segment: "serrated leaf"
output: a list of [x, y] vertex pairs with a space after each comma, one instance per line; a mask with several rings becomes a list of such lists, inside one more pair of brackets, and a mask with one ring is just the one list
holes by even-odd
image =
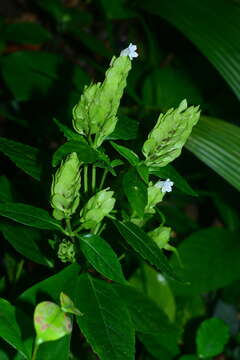
[[161, 249], [159, 249], [155, 242], [150, 238], [148, 236], [143, 230], [136, 225], [132, 223], [128, 222], [126, 223], [118, 221], [113, 221], [120, 233], [126, 241], [136, 252], [142, 256], [142, 258], [146, 260], [157, 268], [167, 276], [175, 280], [179, 281], [179, 278], [175, 272], [172, 268], [167, 259], [163, 253]]
[[132, 166], [136, 166], [139, 162], [140, 161], [138, 155], [136, 154], [131, 150], [124, 146], [119, 145], [111, 141], [111, 144], [117, 152], [125, 158]]
[[43, 209], [24, 204], [20, 203], [7, 202], [0, 204], [0, 215], [4, 216], [22, 224], [42, 229], [57, 230], [61, 230], [60, 223], [51, 217], [50, 216], [47, 211], [43, 210]]
[[39, 156], [40, 152], [37, 148], [8, 139], [0, 137], [0, 151], [10, 158], [18, 167], [31, 176], [36, 179], [40, 181], [41, 169], [41, 165], [39, 162]]
[[9, 302], [5, 300], [0, 298], [0, 337], [1, 337], [7, 342], [21, 353], [25, 359], [30, 359], [30, 355], [31, 355], [26, 349], [22, 341], [21, 337], [21, 333], [16, 317], [15, 313], [15, 309]]
[[50, 265], [46, 258], [42, 254], [38, 244], [42, 239], [40, 233], [35, 229], [29, 228], [19, 224], [7, 222], [2, 222], [0, 225], [0, 230], [3, 234], [5, 238], [14, 248], [17, 251], [24, 256], [37, 263], [43, 265]]
[[140, 177], [138, 173], [135, 169], [131, 169], [126, 173], [124, 174], [123, 181], [123, 189], [126, 196], [130, 204], [132, 209], [136, 212], [139, 217], [141, 217], [144, 215], [144, 211], [146, 204], [147, 206], [148, 199], [147, 186]]
[[216, 356], [220, 354], [223, 350], [225, 345], [228, 341], [230, 335], [228, 326], [221, 319], [215, 318], [211, 318], [203, 321], [198, 329], [197, 334], [196, 340], [197, 344], [197, 351], [200, 358], [206, 358]]
[[79, 236], [79, 241], [80, 247], [82, 251], [86, 258], [89, 262], [99, 273], [108, 278], [114, 281], [121, 283], [127, 283], [122, 272], [122, 269], [117, 257], [117, 256], [110, 246], [104, 239], [99, 236], [91, 234], [86, 234], [88, 235]]
[[198, 196], [198, 195], [191, 187], [185, 179], [185, 178], [180, 175], [179, 173], [172, 165], [168, 164], [167, 166], [161, 167], [154, 166], [149, 168], [149, 173], [156, 176], [160, 177], [162, 179], [166, 179], [168, 178], [175, 183], [173, 184], [182, 191], [189, 195], [194, 196]]
[[212, 118], [203, 116], [200, 120], [196, 127], [194, 129], [186, 144], [186, 148], [192, 152], [196, 156], [207, 165], [215, 171], [239, 191], [240, 189], [240, 158], [239, 154], [240, 142], [240, 129], [239, 127], [216, 118]]
[[74, 140], [71, 140], [61, 145], [53, 155], [52, 163], [54, 167], [58, 165], [58, 164], [64, 157], [70, 153], [75, 152], [79, 155], [78, 156], [79, 160], [85, 163], [92, 163], [96, 161], [98, 157], [97, 152], [91, 148], [88, 144]]
[[78, 325], [92, 347], [101, 360], [134, 360], [135, 356], [134, 355], [134, 330], [130, 316], [126, 306], [116, 292], [111, 284], [94, 278], [89, 275], [85, 274], [79, 278], [77, 285], [77, 289], [75, 301], [76, 305], [80, 308], [85, 315], [77, 318]]

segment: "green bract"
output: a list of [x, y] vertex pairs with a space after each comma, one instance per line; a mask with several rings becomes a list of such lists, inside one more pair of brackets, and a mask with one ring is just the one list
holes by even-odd
[[105, 138], [113, 132], [117, 122], [117, 118], [116, 116], [122, 95], [123, 95], [123, 91], [126, 85], [126, 79], [131, 68], [131, 60], [126, 56], [121, 56], [117, 58], [113, 57], [111, 61], [110, 66], [105, 75], [105, 79], [103, 83], [92, 84], [88, 86], [86, 86], [78, 104], [73, 109], [73, 128], [79, 133], [88, 137], [95, 134], [94, 147], [96, 148], [100, 146]]
[[148, 188], [148, 202], [146, 207], [145, 208], [144, 212], [150, 214], [154, 214], [155, 212], [154, 207], [160, 202], [161, 202], [165, 194], [161, 191], [161, 189], [151, 182], [150, 181]]
[[170, 239], [171, 232], [171, 228], [170, 227], [160, 226], [159, 227], [148, 233], [148, 234], [155, 242], [158, 246], [160, 248], [165, 248], [166, 245]]
[[74, 245], [70, 240], [64, 239], [63, 240], [59, 245], [58, 252], [57, 254], [59, 259], [64, 263], [68, 262], [73, 263], [76, 261], [75, 256], [75, 249]]
[[146, 158], [146, 164], [150, 166], [165, 166], [179, 156], [184, 145], [192, 130], [192, 127], [198, 122], [200, 114], [199, 106], [196, 107], [192, 106], [187, 109], [187, 101], [183, 100], [179, 105], [177, 109], [172, 108], [165, 113], [167, 114], [162, 114], [161, 113], [155, 126], [149, 134], [147, 139], [144, 144], [142, 149], [143, 153]]
[[95, 194], [94, 196], [90, 198], [82, 210], [81, 209], [80, 216], [81, 216], [80, 220], [83, 224], [82, 227], [86, 229], [90, 229], [94, 227], [103, 220], [103, 218], [111, 212], [113, 208], [115, 203], [115, 199], [113, 197], [114, 192], [107, 189], [104, 189]]
[[78, 206], [79, 202], [79, 191], [81, 183], [80, 182], [80, 162], [76, 153], [73, 152], [62, 162], [53, 179], [51, 190], [51, 204], [54, 209], [53, 215], [56, 219], [60, 220], [64, 218], [69, 218], [75, 211]]

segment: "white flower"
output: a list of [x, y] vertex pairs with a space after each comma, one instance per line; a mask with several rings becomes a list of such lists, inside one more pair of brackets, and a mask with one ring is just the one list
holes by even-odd
[[174, 184], [175, 183], [169, 180], [171, 179], [167, 179], [164, 181], [159, 181], [155, 184], [155, 188], [156, 187], [161, 189], [163, 193], [170, 192], [172, 191], [172, 187]]
[[130, 60], [131, 60], [136, 57], [138, 57], [138, 53], [136, 52], [137, 46], [132, 44], [131, 42], [128, 47], [125, 49], [121, 51], [120, 56], [129, 56]]

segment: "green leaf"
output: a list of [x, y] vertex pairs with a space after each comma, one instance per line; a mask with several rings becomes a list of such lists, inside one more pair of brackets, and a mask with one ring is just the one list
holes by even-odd
[[133, 166], [134, 166], [138, 165], [139, 161], [140, 161], [138, 155], [136, 154], [131, 150], [124, 146], [119, 145], [113, 142], [111, 142], [111, 144], [117, 152], [121, 155], [126, 159], [127, 159], [129, 163]]
[[0, 230], [5, 238], [15, 249], [17, 251], [24, 256], [37, 263], [40, 264], [49, 266], [49, 262], [42, 254], [40, 249], [38, 245], [42, 239], [40, 234], [36, 229], [28, 228], [22, 225], [17, 224], [13, 224], [9, 222], [0, 223]]
[[59, 121], [55, 118], [53, 120], [58, 127], [59, 129], [64, 135], [67, 139], [68, 140], [72, 140], [84, 142], [84, 137], [78, 134], [67, 126]]
[[191, 355], [185, 355], [181, 356], [179, 360], [198, 360], [198, 357], [195, 355], [189, 354]]
[[112, 20], [115, 19], [128, 19], [136, 16], [136, 13], [129, 9], [124, 6], [124, 1], [122, 0], [112, 0], [109, 4], [109, 1], [107, 0], [101, 0], [101, 4], [105, 12], [105, 14], [107, 17], [107, 18]]
[[7, 203], [0, 204], [0, 215], [11, 219], [22, 224], [42, 229], [57, 230], [61, 230], [61, 227], [58, 221], [49, 216], [48, 212], [40, 208], [35, 207], [28, 205], [20, 203], [9, 203], [5, 202]]
[[64, 337], [60, 339], [53, 342], [48, 342], [41, 344], [41, 345], [38, 350], [36, 360], [51, 360], [55, 359], [62, 360], [67, 360], [69, 359], [70, 349], [70, 344], [71, 336], [64, 336]]
[[227, 325], [221, 319], [215, 318], [211, 318], [203, 321], [198, 329], [197, 334], [196, 343], [197, 341], [197, 349], [198, 355], [202, 358], [212, 357], [220, 354], [223, 350], [225, 345], [228, 341], [229, 337], [229, 330]]
[[39, 24], [38, 23], [26, 22], [15, 22], [17, 23], [8, 24], [5, 29], [3, 36], [4, 40], [8, 42], [8, 41], [21, 44], [41, 44], [47, 41], [51, 38], [51, 34], [43, 27]]
[[127, 116], [120, 113], [118, 121], [114, 131], [105, 139], [108, 140], [129, 140], [136, 139], [138, 135], [138, 126], [139, 126], [138, 122], [132, 119]]
[[0, 176], [0, 200], [2, 201], [6, 201], [10, 202], [13, 201], [12, 189], [11, 184], [7, 177], [5, 175], [1, 175], [3, 176]]
[[96, 161], [98, 157], [98, 156], [97, 152], [90, 147], [87, 143], [81, 142], [74, 140], [70, 140], [59, 147], [53, 156], [52, 163], [54, 167], [58, 165], [59, 161], [63, 159], [64, 157], [70, 153], [75, 152], [79, 155], [78, 156], [79, 160], [85, 163], [92, 163]]
[[0, 151], [10, 158], [18, 167], [31, 176], [37, 180], [40, 180], [41, 170], [41, 166], [39, 162], [39, 156], [40, 152], [37, 148], [14, 141], [6, 138], [0, 137]]
[[167, 259], [163, 253], [151, 238], [149, 238], [145, 232], [135, 224], [129, 222], [125, 223], [118, 221], [113, 221], [120, 233], [129, 245], [146, 260], [157, 268], [161, 271], [167, 276], [175, 280], [179, 280], [179, 279], [175, 272], [170, 265]]
[[149, 173], [156, 176], [160, 177], [162, 179], [166, 179], [168, 178], [175, 183], [173, 184], [182, 191], [189, 195], [194, 196], [198, 196], [198, 195], [191, 187], [185, 179], [185, 178], [180, 175], [179, 173], [172, 165], [168, 164], [168, 165], [164, 167], [160, 167], [154, 166], [149, 168]]
[[45, 301], [38, 304], [35, 309], [34, 314], [34, 326], [37, 334], [36, 341], [38, 345], [44, 342], [52, 341], [57, 340], [68, 334], [70, 334], [72, 330], [72, 321], [70, 317], [66, 313], [61, 310], [60, 306], [52, 302], [48, 301]]
[[86, 234], [88, 235], [79, 236], [79, 241], [80, 247], [84, 255], [91, 265], [101, 274], [111, 280], [121, 283], [127, 283], [122, 272], [122, 269], [117, 257], [117, 256], [110, 246], [104, 239], [99, 236], [91, 234]]
[[163, 311], [151, 300], [145, 295], [134, 289], [135, 288], [119, 285], [115, 285], [114, 287], [117, 291], [119, 295], [124, 301], [130, 312], [136, 331], [147, 336], [148, 337], [148, 341], [152, 341], [164, 350], [174, 355], [175, 355], [179, 352], [177, 343], [178, 339], [178, 332], [175, 326], [169, 320]]
[[178, 260], [174, 254], [171, 260], [171, 263], [175, 270], [179, 270], [183, 274], [184, 278], [190, 282], [190, 285], [184, 286], [176, 283], [172, 283], [173, 288], [178, 294], [189, 295], [205, 293], [223, 287], [237, 279], [239, 279], [240, 267], [240, 244], [235, 234], [230, 231], [220, 228], [214, 227], [197, 231], [181, 242], [178, 248], [179, 255], [183, 263], [183, 270], [179, 269]]
[[5, 300], [0, 298], [0, 337], [1, 337], [12, 346], [18, 350], [23, 356], [26, 359], [30, 359], [30, 353], [26, 350], [21, 338], [21, 333], [16, 317], [15, 313], [15, 309], [9, 302]]
[[78, 279], [75, 303], [85, 315], [77, 318], [78, 324], [85, 337], [101, 360], [134, 360], [134, 330], [129, 313], [125, 305], [114, 289], [112, 284], [93, 278], [89, 275], [85, 274]]
[[215, 171], [239, 191], [240, 189], [240, 159], [239, 155], [240, 141], [240, 128], [234, 125], [219, 119], [207, 117], [201, 117], [198, 125], [194, 129], [186, 144], [187, 149], [189, 150], [207, 165]]
[[123, 181], [123, 188], [125, 193], [132, 208], [137, 214], [140, 218], [144, 215], [144, 211], [145, 207], [146, 206], [148, 201], [147, 186], [140, 177], [138, 173], [135, 169], [131, 169], [126, 173], [124, 174]]
[[196, 86], [193, 81], [186, 72], [181, 69], [175, 68], [169, 66], [156, 69], [147, 76], [143, 85], [143, 95], [144, 103], [149, 107], [156, 109], [161, 109], [162, 111], [166, 111], [172, 107], [177, 107], [183, 98], [186, 98], [190, 104], [198, 104], [202, 103], [202, 98]]
[[[240, 64], [238, 60], [239, 46], [238, 40], [240, 36], [239, 22], [240, 10], [240, 4], [236, 1], [214, 0], [210, 1], [206, 0], [199, 1], [185, 0], [163, 1], [151, 0], [140, 5], [152, 13], [159, 15], [174, 25], [194, 43], [217, 69], [232, 88], [238, 98], [240, 98]], [[226, 21], [226, 16], [231, 21]]]

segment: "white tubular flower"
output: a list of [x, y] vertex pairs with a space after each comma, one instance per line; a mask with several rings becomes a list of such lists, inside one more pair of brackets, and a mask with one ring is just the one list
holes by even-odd
[[120, 56], [128, 56], [131, 61], [134, 58], [138, 57], [138, 53], [136, 52], [137, 48], [137, 46], [132, 44], [131, 42], [128, 47], [125, 49], [121, 51]]
[[167, 179], [164, 181], [158, 181], [155, 185], [155, 187], [160, 188], [163, 193], [170, 192], [172, 191], [172, 187], [174, 184], [175, 183], [170, 180], [171, 179]]

